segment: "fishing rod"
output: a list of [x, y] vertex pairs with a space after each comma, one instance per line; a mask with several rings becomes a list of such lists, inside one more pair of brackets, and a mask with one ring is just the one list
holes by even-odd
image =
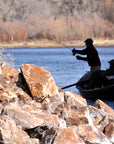
[[[69, 47], [64, 44], [60, 42], [56, 41], [56, 38], [55, 40], [56, 42], [62, 45], [67, 48], [69, 48], [72, 52], [74, 57], [75, 53], [75, 48]], [[71, 50], [71, 48], [72, 48], [72, 49]]]
[[58, 41], [54, 38], [55, 42], [67, 48], [71, 49], [71, 47], [69, 47], [66, 45]]
[[64, 44], [60, 42], [56, 41], [58, 43], [67, 48], [71, 49], [71, 47], [69, 47]]
[[[71, 50], [71, 47], [69, 47], [64, 44], [60, 42], [56, 41], [56, 38], [55, 40], [56, 42], [62, 45], [67, 48], [68, 48], [72, 51], [74, 57], [75, 53], [75, 48], [74, 48]], [[65, 89], [70, 87], [75, 86], [81, 82], [76, 82], [78, 83], [74, 83], [61, 88], [61, 89]]]

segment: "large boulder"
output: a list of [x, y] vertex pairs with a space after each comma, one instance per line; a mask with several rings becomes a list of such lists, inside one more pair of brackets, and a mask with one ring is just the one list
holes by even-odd
[[34, 65], [27, 64], [23, 64], [21, 67], [21, 72], [27, 84], [33, 98], [35, 100], [39, 102], [42, 102], [44, 99], [49, 98], [55, 99], [57, 101], [62, 101], [62, 97], [61, 99], [60, 95], [58, 91], [58, 88], [55, 83], [53, 78], [50, 73], [43, 68], [42, 67], [38, 67]]

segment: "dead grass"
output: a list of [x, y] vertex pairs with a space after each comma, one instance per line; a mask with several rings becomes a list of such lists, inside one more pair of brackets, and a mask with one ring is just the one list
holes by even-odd
[[[0, 48], [41, 48], [45, 47], [43, 48], [48, 47], [78, 47], [85, 46], [84, 42], [82, 40], [70, 41], [58, 42], [60, 41], [51, 41], [46, 39], [44, 40], [37, 40], [33, 41], [21, 42], [14, 42], [10, 43], [4, 42], [5, 43], [0, 43]], [[97, 46], [114, 46], [114, 40], [110, 40], [106, 39], [107, 40], [99, 39], [95, 39], [94, 41], [94, 45]]]

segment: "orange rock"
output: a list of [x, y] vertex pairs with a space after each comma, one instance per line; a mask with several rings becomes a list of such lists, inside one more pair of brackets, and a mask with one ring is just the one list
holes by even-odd
[[103, 101], [99, 100], [97, 100], [94, 105], [96, 108], [101, 109], [110, 114], [114, 116], [114, 110], [105, 103]]
[[108, 121], [111, 122], [113, 122], [114, 124], [114, 110], [109, 106], [102, 101], [101, 100], [97, 100], [94, 105], [97, 109], [99, 109], [103, 114], [104, 112], [104, 115], [108, 117]]
[[[0, 141], [3, 141], [5, 143], [23, 143], [32, 144], [36, 143], [39, 144], [39, 140], [37, 139], [37, 133], [40, 129], [35, 129], [44, 125], [49, 128], [49, 131], [42, 135], [41, 143], [48, 143], [48, 142], [56, 144], [81, 144], [88, 143], [95, 144], [93, 143], [104, 144], [109, 144], [114, 143], [114, 111], [110, 107], [100, 100], [96, 101], [94, 106], [88, 106], [86, 100], [77, 94], [73, 92], [68, 91], [64, 91], [56, 85], [53, 78], [50, 73], [43, 68], [28, 64], [21, 65], [21, 72], [18, 76], [18, 83], [13, 76], [11, 79], [11, 75], [13, 75], [13, 69], [11, 69], [4, 67], [3, 72], [4, 76], [0, 74], [0, 135]], [[35, 130], [35, 136], [30, 138], [24, 131], [25, 130]], [[6, 70], [10, 70], [10, 74], [6, 74], [9, 72]], [[33, 101], [32, 99], [30, 96], [33, 96]]]
[[109, 122], [109, 118], [107, 114], [105, 113], [107, 112], [101, 111], [102, 110], [95, 108], [97, 107], [92, 106], [88, 106], [89, 110], [89, 114], [90, 120], [91, 125], [97, 128], [99, 132], [100, 130], [103, 134], [104, 129]]
[[31, 104], [29, 106], [29, 102], [28, 104], [22, 103], [16, 104], [18, 103], [10, 103], [4, 110], [4, 111], [3, 115], [4, 114], [8, 115], [10, 118], [14, 120], [16, 124], [21, 126], [23, 130], [24, 129], [33, 128], [37, 126], [43, 125], [52, 126], [56, 127], [61, 126], [65, 127], [66, 125], [65, 121], [61, 119], [56, 115], [48, 113], [38, 108]]
[[114, 123], [108, 123], [105, 128], [104, 131], [105, 135], [109, 138], [107, 139], [110, 139], [111, 142], [114, 143]]
[[79, 135], [84, 141], [84, 142], [89, 144], [90, 143], [95, 144], [99, 143], [97, 144], [111, 144], [111, 143], [103, 133], [94, 127], [93, 126], [85, 125], [79, 125], [78, 127], [78, 131]]
[[4, 103], [14, 102], [15, 101], [19, 100], [24, 101], [31, 100], [31, 97], [24, 92], [21, 88], [19, 88], [5, 77], [4, 78], [1, 74], [0, 77], [0, 101]]
[[74, 128], [58, 128], [57, 131], [57, 136], [55, 138], [54, 144], [85, 144], [81, 138], [79, 137], [78, 136], [76, 133]]
[[88, 124], [89, 122], [89, 120], [86, 114], [88, 110], [86, 107], [82, 107], [84, 108], [80, 108], [75, 110], [70, 109], [70, 110], [63, 111], [62, 114], [67, 124], [67, 126], [77, 125], [84, 124]]
[[42, 67], [38, 67], [34, 65], [27, 64], [23, 64], [21, 67], [21, 71], [26, 82], [29, 88], [33, 98], [34, 99], [39, 102], [42, 102], [45, 98], [50, 97], [55, 97], [55, 99], [59, 97], [59, 99], [61, 99], [58, 91], [58, 88], [55, 83], [53, 78], [50, 73], [43, 68]]
[[29, 137], [26, 132], [21, 129], [20, 128], [16, 126], [15, 122], [10, 118], [9, 117], [4, 115], [4, 116], [1, 117], [0, 122], [0, 143], [9, 144], [26, 144], [24, 143], [29, 144], [35, 144], [35, 141], [37, 144], [41, 144], [40, 143], [38, 139], [34, 139], [34, 140]]
[[65, 94], [65, 101], [70, 108], [74, 108], [72, 107], [77, 108], [78, 108], [82, 107], [87, 106], [87, 102], [86, 99], [85, 99], [77, 94], [73, 92], [69, 91], [66, 91]]
[[6, 77], [14, 83], [18, 80], [18, 76], [19, 72], [18, 72], [13, 68], [4, 66], [4, 67], [1, 68], [2, 74], [5, 78]]

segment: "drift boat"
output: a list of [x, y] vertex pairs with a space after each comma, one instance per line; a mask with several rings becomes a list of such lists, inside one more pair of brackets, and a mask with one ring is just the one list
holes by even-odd
[[83, 86], [86, 85], [87, 87], [87, 82], [84, 83], [83, 81], [83, 84], [77, 84], [76, 87], [79, 91], [81, 95], [82, 96], [86, 98], [87, 99], [100, 99], [104, 100], [102, 99], [109, 100], [114, 100], [114, 84], [111, 84], [103, 86], [103, 85], [100, 87], [88, 88]]
[[78, 82], [64, 87], [61, 89], [65, 89], [73, 86], [77, 86], [76, 87], [79, 91], [81, 96], [85, 97], [87, 99], [99, 99], [106, 100], [104, 99], [109, 100], [114, 100], [114, 59], [110, 61], [109, 60], [110, 66], [110, 68], [104, 71], [101, 70], [99, 71], [94, 72], [91, 76], [91, 73], [89, 72], [87, 73], [83, 76], [82, 77]]
[[76, 87], [79, 91], [81, 95], [82, 96], [86, 98], [87, 99], [100, 99], [105, 100], [103, 99], [110, 100], [114, 100], [114, 60], [110, 60], [112, 61], [109, 61], [110, 65], [110, 68], [105, 71], [97, 71], [92, 74], [93, 75], [89, 75], [89, 73], [88, 73], [81, 78], [76, 84]]

